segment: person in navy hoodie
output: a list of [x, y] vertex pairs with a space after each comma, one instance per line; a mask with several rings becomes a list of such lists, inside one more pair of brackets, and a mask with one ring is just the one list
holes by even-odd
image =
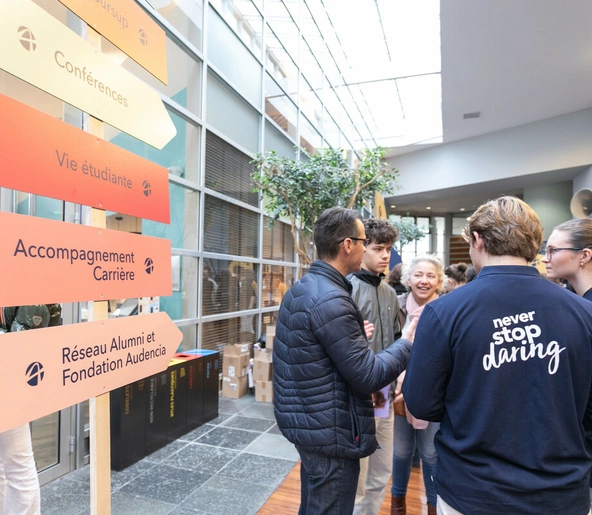
[[500, 197], [481, 206], [468, 220], [465, 235], [478, 276], [470, 283], [427, 305], [420, 318], [403, 388], [407, 408], [416, 418], [442, 422], [435, 439], [438, 458], [435, 474], [438, 513], [479, 515], [560, 513], [564, 515], [585, 515], [591, 510], [588, 489], [592, 460], [585, 447], [584, 427], [592, 423], [592, 305], [587, 301], [541, 277], [535, 267], [529, 266], [542, 245], [542, 225], [531, 207], [515, 197]]

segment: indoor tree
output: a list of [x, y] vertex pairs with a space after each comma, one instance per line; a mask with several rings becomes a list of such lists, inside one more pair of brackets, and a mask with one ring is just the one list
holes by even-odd
[[312, 243], [312, 229], [317, 219], [325, 209], [336, 206], [355, 209], [361, 209], [364, 204], [372, 202], [377, 192], [384, 194], [392, 193], [397, 187], [398, 171], [384, 161], [385, 150], [379, 147], [362, 151], [357, 166], [350, 166], [343, 149], [324, 149], [310, 155], [304, 149], [300, 149], [303, 159], [297, 160], [281, 156], [273, 151], [257, 154], [252, 162], [254, 169], [251, 178], [256, 190], [264, 194], [266, 211], [274, 220], [284, 216], [289, 220], [295, 248], [302, 265], [310, 265], [315, 255], [314, 247]]
[[402, 218], [391, 223], [399, 230], [399, 236], [396, 243], [399, 245], [399, 253], [401, 253], [404, 246], [414, 241], [422, 239], [426, 236], [425, 228], [418, 226], [415, 222], [408, 218]]

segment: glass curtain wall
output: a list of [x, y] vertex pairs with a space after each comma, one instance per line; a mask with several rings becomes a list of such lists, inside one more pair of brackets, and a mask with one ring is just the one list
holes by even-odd
[[[348, 154], [356, 151], [350, 143], [369, 130], [362, 125], [356, 93], [342, 84], [343, 59], [332, 49], [333, 42], [317, 0], [170, 0], [166, 2], [135, 0], [166, 32], [168, 84], [164, 85], [103, 37], [100, 44], [101, 51], [160, 94], [178, 133], [161, 151], [105, 124], [105, 140], [169, 169], [171, 220], [169, 225], [131, 217], [125, 213], [107, 212], [107, 228], [170, 239], [172, 245], [173, 295], [158, 299], [159, 309], [168, 313], [184, 333], [181, 349], [201, 348], [216, 349], [227, 343], [256, 341], [277, 310], [283, 294], [298, 276], [298, 265], [288, 224], [281, 220], [274, 221], [265, 216], [263, 200], [253, 190], [250, 177], [255, 152], [273, 150], [282, 155], [303, 159], [297, 146], [311, 153], [325, 147], [343, 148]], [[141, 310], [142, 299], [114, 299], [109, 304], [110, 317], [130, 316]], [[3, 92], [32, 90], [30, 95], [14, 94], [35, 107], [40, 103], [35, 89], [12, 84], [16, 79], [2, 75]], [[61, 220], [62, 214], [55, 201], [40, 198], [35, 201], [39, 213]], [[50, 11], [60, 11], [72, 16], [57, 0], [45, 0], [40, 3]], [[17, 212], [28, 212], [29, 195], [17, 195]], [[47, 99], [43, 103], [46, 110], [51, 103]], [[60, 110], [63, 102], [54, 102]]]
[[[169, 169], [171, 220], [170, 225], [135, 218], [123, 213], [107, 212], [107, 228], [170, 239], [172, 246], [173, 294], [156, 300], [160, 310], [167, 312], [183, 332], [182, 350], [200, 347], [214, 350], [227, 343], [256, 341], [277, 310], [283, 294], [298, 276], [298, 266], [288, 223], [265, 216], [264, 200], [254, 193], [250, 178], [254, 153], [273, 150], [282, 155], [305, 160], [300, 148], [311, 154], [325, 147], [343, 148], [348, 155], [356, 152], [350, 142], [364, 138], [368, 130], [359, 115], [365, 106], [356, 104], [357, 92], [344, 85], [342, 71], [347, 64], [341, 51], [335, 50], [336, 40], [319, 0], [135, 0], [166, 33], [168, 84], [163, 84], [107, 40], [100, 37], [100, 51], [160, 94], [178, 133], [161, 151], [105, 124], [105, 140]], [[69, 117], [81, 126], [85, 115], [6, 74], [0, 73], [0, 91], [64, 119]], [[36, 0], [47, 11], [61, 13], [65, 24], [79, 24], [74, 28], [84, 37], [89, 29], [57, 0]], [[113, 299], [109, 304], [109, 317], [130, 316], [142, 310], [142, 299]], [[38, 215], [62, 220], [61, 202], [37, 197], [34, 201]], [[30, 214], [31, 195], [15, 193], [15, 211]]]
[[[168, 83], [163, 84], [104, 38], [100, 38], [100, 51], [160, 94], [178, 133], [161, 151], [104, 123], [104, 139], [166, 168], [169, 174], [171, 221], [169, 225], [107, 211], [107, 228], [169, 239], [172, 245], [172, 295], [148, 300], [151, 306], [168, 313], [184, 334], [180, 350], [197, 348], [220, 349], [226, 343], [255, 342], [275, 318], [282, 296], [298, 277], [298, 265], [289, 225], [285, 220], [271, 220], [263, 210], [264, 200], [254, 193], [250, 178], [254, 153], [273, 150], [282, 155], [305, 159], [300, 147], [311, 153], [326, 147], [342, 148], [348, 155], [357, 152], [350, 142], [365, 138], [369, 131], [360, 114], [365, 106], [356, 104], [357, 93], [343, 84], [344, 60], [334, 49], [335, 39], [327, 28], [321, 0], [136, 0], [137, 4], [166, 32]], [[0, 92], [81, 128], [88, 116], [1, 71]], [[60, 220], [66, 218], [64, 202], [4, 190], [2, 197], [9, 195], [15, 212]], [[35, 0], [42, 7], [62, 19], [63, 23], [84, 37], [90, 30], [57, 0]], [[114, 299], [109, 302], [109, 317], [131, 316], [141, 312], [148, 299]], [[72, 223], [87, 219], [88, 208], [70, 205]], [[89, 312], [85, 302], [71, 307], [73, 321], [85, 321], [81, 314]], [[48, 454], [44, 467], [55, 463], [55, 456]]]

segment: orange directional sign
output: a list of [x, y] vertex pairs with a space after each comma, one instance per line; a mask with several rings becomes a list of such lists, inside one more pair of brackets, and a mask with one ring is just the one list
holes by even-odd
[[163, 147], [176, 135], [176, 129], [158, 93], [132, 74], [116, 64], [112, 59], [102, 54], [47, 12], [30, 0], [1, 0], [0, 5], [0, 68], [113, 126], [159, 149]]
[[5, 306], [129, 298], [148, 296], [169, 296], [172, 292], [171, 249], [169, 240], [74, 224], [9, 213], [0, 212], [0, 225], [2, 232], [0, 239], [0, 269], [11, 272], [4, 274], [0, 291], [0, 306]]
[[0, 186], [41, 195], [166, 223], [170, 222], [168, 171], [160, 166], [5, 96], [0, 96]]
[[4, 414], [0, 418], [0, 432], [41, 417], [166, 369], [182, 339], [182, 334], [165, 312], [153, 314], [11, 333], [1, 334], [2, 358], [0, 362], [0, 389]]
[[167, 84], [166, 45], [166, 34], [133, 0], [111, 0], [111, 2], [82, 0], [59, 0], [62, 3], [140, 65], [165, 84]]

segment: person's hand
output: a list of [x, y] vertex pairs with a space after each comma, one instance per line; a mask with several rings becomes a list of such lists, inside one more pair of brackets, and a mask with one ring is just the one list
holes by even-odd
[[410, 321], [410, 323], [406, 325], [403, 329], [402, 334], [402, 338], [408, 340], [412, 342], [414, 341], [415, 331], [417, 326], [418, 320], [418, 318], [413, 317]]
[[369, 322], [370, 321], [366, 320], [364, 322], [364, 329], [366, 336], [368, 340], [372, 337], [375, 328], [373, 323]]
[[374, 408], [379, 409], [383, 408], [386, 404], [386, 400], [382, 391], [378, 391], [372, 394], [372, 400]]
[[396, 381], [396, 384], [394, 392], [394, 403], [400, 402], [404, 400], [403, 398], [402, 389], [403, 382], [407, 371], [403, 371], [398, 377]]

